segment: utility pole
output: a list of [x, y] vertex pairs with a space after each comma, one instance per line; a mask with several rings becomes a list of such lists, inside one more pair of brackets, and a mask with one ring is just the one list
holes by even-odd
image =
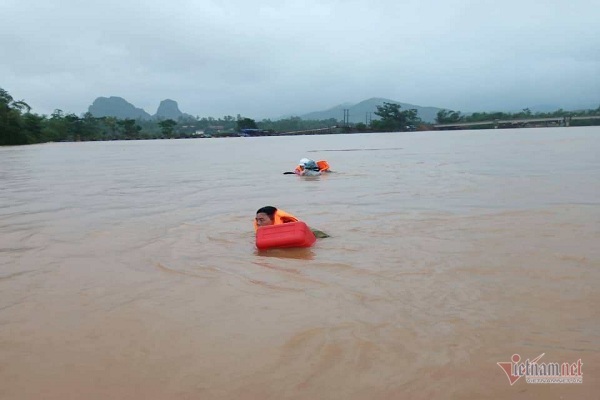
[[370, 124], [372, 120], [371, 112], [366, 112], [365, 121], [365, 125], [370, 126]]
[[349, 126], [349, 109], [344, 109], [344, 126]]

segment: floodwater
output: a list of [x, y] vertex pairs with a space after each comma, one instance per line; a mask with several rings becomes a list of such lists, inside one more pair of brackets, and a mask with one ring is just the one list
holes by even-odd
[[[600, 127], [474, 131], [50, 144], [0, 148], [0, 399], [449, 399], [570, 399], [597, 398], [600, 386]], [[309, 248], [256, 252], [252, 222], [256, 209], [266, 205], [278, 206], [331, 235]], [[512, 385], [497, 362], [510, 362], [514, 353], [524, 361], [545, 354], [539, 362], [582, 363], [583, 384], [530, 384], [523, 377]], [[301, 157], [328, 160], [335, 172], [314, 179], [285, 175]]]

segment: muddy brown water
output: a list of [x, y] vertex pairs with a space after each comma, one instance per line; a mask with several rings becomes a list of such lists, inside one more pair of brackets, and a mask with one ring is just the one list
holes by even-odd
[[[600, 127], [314, 136], [46, 144], [0, 148], [0, 399], [447, 399], [562, 399], [598, 398], [600, 363]], [[252, 221], [255, 210], [264, 205], [278, 206], [331, 235], [308, 249], [255, 251]], [[583, 362], [583, 384], [531, 384], [522, 379], [511, 385], [497, 362], [510, 362], [513, 353], [531, 359], [544, 353], [543, 362]], [[328, 160], [335, 172], [314, 179], [285, 175], [301, 157]]]

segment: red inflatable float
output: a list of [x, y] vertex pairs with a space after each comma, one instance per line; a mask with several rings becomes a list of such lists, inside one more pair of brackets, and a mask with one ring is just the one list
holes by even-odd
[[256, 247], [261, 250], [273, 248], [306, 247], [312, 246], [316, 242], [316, 237], [310, 229], [304, 222], [299, 221], [297, 222], [285, 223], [281, 224], [259, 227], [256, 233]]

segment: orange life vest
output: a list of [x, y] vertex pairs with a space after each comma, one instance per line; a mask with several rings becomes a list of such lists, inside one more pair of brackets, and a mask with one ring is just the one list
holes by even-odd
[[327, 161], [325, 160], [321, 160], [316, 162], [320, 172], [328, 172], [330, 168], [330, 167]]
[[[278, 208], [273, 217], [273, 225], [275, 225], [292, 222], [297, 222], [300, 220], [299, 219], [292, 215], [282, 210], [279, 209]], [[258, 230], [258, 226], [256, 222], [256, 220], [254, 220], [254, 228], [256, 232]]]

